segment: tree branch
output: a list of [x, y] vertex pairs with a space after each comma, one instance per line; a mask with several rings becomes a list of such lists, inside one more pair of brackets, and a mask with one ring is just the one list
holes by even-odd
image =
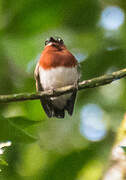
[[[60, 88], [58, 88], [53, 91], [52, 90], [44, 91], [36, 93], [24, 93], [8, 95], [0, 95], [0, 103], [4, 103], [11, 102], [20, 101], [31, 100], [40, 99], [42, 97], [46, 96], [51, 97], [55, 97], [72, 92], [75, 88], [74, 85], [69, 85], [71, 86], [67, 86]], [[78, 90], [80, 90], [88, 88], [93, 88], [104, 85], [108, 84], [114, 81], [122, 78], [126, 76], [126, 69], [122, 69], [122, 70], [111, 73], [112, 74], [105, 75], [95, 78], [89, 80], [83, 81], [79, 83]]]

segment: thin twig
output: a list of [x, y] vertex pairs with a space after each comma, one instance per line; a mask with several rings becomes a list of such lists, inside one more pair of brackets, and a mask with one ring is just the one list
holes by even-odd
[[107, 164], [108, 166], [104, 173], [103, 174], [100, 180], [126, 180], [126, 154], [125, 150], [126, 146], [126, 134], [125, 136], [126, 128], [126, 113], [124, 117], [124, 118], [121, 123], [120, 127], [118, 129], [117, 133], [115, 134], [116, 138], [115, 136], [115, 141], [110, 154], [109, 161]]
[[[49, 90], [48, 91], [44, 91], [36, 93], [23, 93], [7, 95], [0, 95], [0, 103], [5, 103], [19, 101], [31, 100], [40, 99], [42, 97], [46, 96], [51, 97], [55, 97], [72, 92], [75, 88], [74, 85], [69, 85], [71, 86], [67, 86], [60, 88], [58, 88], [53, 91]], [[108, 84], [114, 81], [122, 78], [126, 76], [126, 69], [122, 69], [122, 70], [114, 72], [110, 74], [105, 75], [95, 78], [89, 80], [83, 81], [79, 83], [78, 90], [80, 90], [88, 88], [93, 88], [104, 85]]]

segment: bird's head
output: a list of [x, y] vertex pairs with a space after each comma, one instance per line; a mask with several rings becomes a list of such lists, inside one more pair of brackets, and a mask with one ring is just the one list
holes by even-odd
[[53, 47], [59, 50], [64, 49], [65, 45], [64, 46], [64, 41], [59, 37], [53, 38], [55, 37], [51, 37], [45, 41], [45, 47], [49, 46], [52, 47]]

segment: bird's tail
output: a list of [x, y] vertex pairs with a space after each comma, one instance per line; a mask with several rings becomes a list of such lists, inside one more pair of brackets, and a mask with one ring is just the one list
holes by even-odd
[[51, 100], [50, 99], [46, 97], [47, 98], [44, 97], [40, 99], [42, 106], [44, 109], [48, 117], [50, 118], [54, 117], [59, 118], [64, 118], [65, 113], [63, 108], [62, 110], [58, 108], [53, 105]]

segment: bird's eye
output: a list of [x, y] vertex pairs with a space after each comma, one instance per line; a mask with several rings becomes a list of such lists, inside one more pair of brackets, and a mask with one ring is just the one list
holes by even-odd
[[47, 39], [45, 42], [45, 44], [46, 46], [49, 42]]
[[62, 39], [61, 38], [60, 42], [62, 45], [64, 43]]
[[63, 44], [64, 43], [62, 39], [60, 38], [58, 38], [58, 42], [59, 40], [60, 44]]

